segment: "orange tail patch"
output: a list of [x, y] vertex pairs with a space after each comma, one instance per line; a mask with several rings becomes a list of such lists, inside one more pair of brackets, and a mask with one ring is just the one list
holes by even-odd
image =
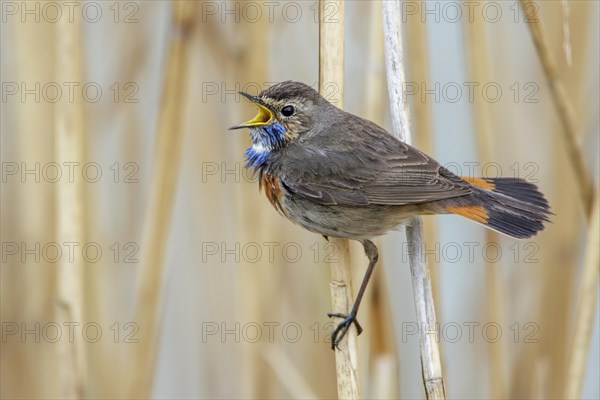
[[483, 178], [467, 177], [461, 176], [460, 178], [479, 188], [487, 190], [494, 190], [496, 187], [492, 179]]
[[488, 213], [483, 206], [469, 205], [464, 206], [457, 206], [447, 207], [447, 210], [452, 213], [462, 216], [477, 222], [485, 224], [490, 217]]

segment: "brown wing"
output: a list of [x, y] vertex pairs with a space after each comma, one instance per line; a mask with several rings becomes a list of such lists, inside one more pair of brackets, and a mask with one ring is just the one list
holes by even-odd
[[284, 150], [284, 162], [278, 163], [274, 167], [285, 188], [289, 191], [320, 204], [363, 205], [375, 204], [384, 205], [403, 205], [420, 203], [462, 196], [471, 193], [470, 185], [441, 166], [434, 160], [418, 150], [399, 141], [371, 122], [352, 116], [357, 120], [354, 124], [330, 125], [328, 129], [346, 129], [345, 133], [338, 135], [315, 135], [302, 143], [289, 144]]

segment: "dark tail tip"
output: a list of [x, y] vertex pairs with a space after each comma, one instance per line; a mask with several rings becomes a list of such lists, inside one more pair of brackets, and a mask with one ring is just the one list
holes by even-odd
[[549, 222], [551, 213], [548, 201], [538, 189], [536, 185], [519, 178], [496, 178], [488, 180], [495, 187], [491, 190], [493, 200], [486, 209], [489, 215], [487, 225], [493, 229], [519, 239], [525, 239], [533, 236], [544, 229], [544, 223]]
[[544, 229], [544, 223], [549, 221], [546, 216], [534, 216], [520, 212], [515, 213], [514, 210], [503, 208], [505, 209], [492, 208], [489, 212], [489, 218], [486, 225], [492, 229], [518, 239], [528, 239]]
[[[479, 222], [492, 229], [515, 238], [523, 239], [530, 238], [544, 229], [544, 224], [550, 221], [549, 217], [554, 214], [550, 211], [549, 203], [535, 185], [519, 178], [473, 178], [467, 179], [475, 188], [472, 199], [476, 205], [482, 208], [475, 219], [471, 212], [465, 214], [464, 207], [456, 213]], [[474, 206], [470, 206], [472, 211]]]

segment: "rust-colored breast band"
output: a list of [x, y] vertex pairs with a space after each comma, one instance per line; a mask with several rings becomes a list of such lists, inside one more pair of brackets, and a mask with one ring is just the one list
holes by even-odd
[[259, 184], [259, 188], [264, 190], [266, 197], [276, 210], [283, 213], [280, 201], [282, 194], [281, 189], [278, 178], [265, 173], [262, 178]]

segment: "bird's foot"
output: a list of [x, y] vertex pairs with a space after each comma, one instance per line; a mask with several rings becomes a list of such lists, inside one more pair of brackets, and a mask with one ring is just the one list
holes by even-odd
[[363, 330], [356, 318], [356, 311], [352, 311], [347, 315], [340, 313], [330, 313], [326, 314], [330, 317], [336, 317], [344, 319], [337, 325], [331, 336], [331, 347], [333, 351], [337, 347], [339, 351], [338, 345], [346, 334], [351, 325], [353, 322], [357, 330], [357, 335], [361, 334]]

